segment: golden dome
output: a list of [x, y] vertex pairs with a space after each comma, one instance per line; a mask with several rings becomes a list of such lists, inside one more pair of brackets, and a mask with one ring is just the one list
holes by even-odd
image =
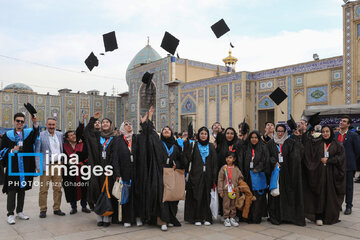
[[235, 65], [238, 60], [238, 59], [232, 56], [231, 55], [232, 51], [231, 53], [231, 49], [229, 52], [229, 56], [223, 59], [223, 63], [224, 61], [225, 65], [229, 66], [227, 65]]

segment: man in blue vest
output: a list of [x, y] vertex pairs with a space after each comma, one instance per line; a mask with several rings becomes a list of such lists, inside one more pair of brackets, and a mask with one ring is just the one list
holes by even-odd
[[338, 141], [342, 143], [345, 149], [346, 157], [346, 196], [345, 200], [346, 204], [346, 208], [344, 212], [345, 215], [350, 215], [352, 211], [353, 194], [354, 180], [354, 176], [357, 168], [356, 163], [357, 158], [360, 154], [360, 144], [359, 135], [349, 130], [351, 123], [351, 118], [346, 115], [341, 118], [339, 125], [339, 129], [340, 128], [339, 132], [335, 133], [335, 136]]
[[0, 150], [0, 159], [2, 164], [6, 169], [3, 189], [3, 193], [7, 193], [7, 198], [8, 224], [15, 224], [15, 218], [14, 213], [16, 202], [17, 201], [16, 211], [18, 219], [26, 220], [30, 218], [23, 213], [25, 195], [25, 191], [31, 189], [32, 187], [33, 176], [25, 176], [25, 173], [35, 173], [35, 158], [32, 156], [18, 156], [18, 153], [34, 153], [34, 144], [39, 134], [39, 128], [35, 116], [32, 118], [33, 128], [24, 128], [25, 116], [23, 113], [16, 113], [14, 116], [14, 129], [7, 131], [3, 138]]

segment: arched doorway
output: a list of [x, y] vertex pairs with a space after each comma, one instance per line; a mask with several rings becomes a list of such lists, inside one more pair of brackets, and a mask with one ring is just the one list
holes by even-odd
[[156, 127], [156, 88], [154, 83], [152, 81], [149, 85], [142, 83], [142, 84], [139, 91], [139, 108], [138, 106], [139, 112], [137, 112], [143, 116], [149, 109], [152, 105], [154, 108], [153, 122]]

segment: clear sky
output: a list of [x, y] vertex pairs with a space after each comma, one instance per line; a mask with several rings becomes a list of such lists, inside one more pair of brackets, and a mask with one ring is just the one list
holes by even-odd
[[[118, 93], [127, 91], [125, 76], [127, 66], [132, 59], [147, 43], [147, 36], [150, 36], [150, 45], [164, 58], [167, 53], [160, 46], [164, 32], [168, 31], [181, 40], [178, 49], [180, 57], [194, 60], [223, 65], [222, 59], [228, 55], [229, 39], [235, 45], [232, 55], [238, 58], [237, 71], [254, 71], [311, 61], [313, 53], [318, 53], [321, 59], [342, 55], [342, 7], [343, 1], [339, 0], [220, 0], [97, 0], [60, 0], [0, 0], [0, 80], [4, 86], [18, 81], [30, 85], [36, 92], [56, 94], [59, 88], [69, 88], [75, 91], [85, 91], [95, 89], [111, 94], [113, 85]], [[103, 56], [99, 56], [99, 52], [104, 52], [102, 34], [115, 30], [120, 48]], [[225, 20], [231, 31], [218, 40], [209, 27], [221, 18]], [[99, 66], [90, 73], [83, 62], [92, 50], [99, 57]], [[29, 62], [69, 70], [65, 71], [28, 63]], [[3, 56], [21, 59], [22, 61], [10, 59]]]

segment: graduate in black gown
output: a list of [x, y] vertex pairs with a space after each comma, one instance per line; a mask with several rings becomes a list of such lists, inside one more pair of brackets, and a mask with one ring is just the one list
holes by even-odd
[[[87, 208], [87, 181], [85, 177], [81, 175], [81, 167], [87, 164], [87, 154], [88, 156], [86, 143], [83, 141], [84, 121], [86, 117], [85, 113], [83, 116], [82, 122], [79, 122], [79, 126], [77, 127], [76, 131], [71, 130], [66, 132], [64, 136], [66, 141], [63, 145], [64, 152], [67, 156], [68, 161], [66, 162], [67, 172], [73, 171], [70, 169], [76, 167], [80, 173], [75, 176], [68, 174], [63, 174], [63, 185], [66, 201], [70, 204], [72, 209], [69, 213], [72, 215], [77, 213], [77, 202], [79, 199], [82, 208], [82, 212], [88, 213], [92, 212]], [[69, 160], [75, 156], [72, 154], [76, 154], [78, 157], [78, 164], [72, 163]]]
[[211, 225], [212, 221], [212, 214], [210, 208], [210, 191], [215, 185], [217, 178], [218, 167], [217, 154], [214, 145], [209, 142], [209, 132], [206, 127], [202, 127], [198, 131], [197, 137], [198, 141], [193, 145], [191, 145], [187, 142], [184, 143], [184, 155], [186, 158], [186, 168], [189, 169], [189, 178], [187, 186], [184, 217], [186, 222], [195, 223], [198, 227], [203, 223], [206, 225]]
[[[114, 126], [111, 120], [107, 118], [102, 119], [101, 124], [101, 130], [97, 132], [94, 128], [95, 122], [99, 119], [101, 114], [98, 111], [90, 120], [84, 131], [84, 135], [87, 146], [88, 152], [88, 164], [93, 170], [95, 166], [101, 166], [104, 172], [99, 177], [92, 173], [89, 181], [89, 185], [87, 191], [87, 197], [89, 204], [96, 204], [105, 181], [107, 175], [108, 179], [108, 184], [110, 194], [113, 187], [114, 179], [111, 173], [113, 170], [112, 162], [113, 148], [115, 140], [114, 131]], [[108, 227], [113, 219], [114, 222], [116, 222], [118, 218], [117, 199], [111, 195], [111, 197], [114, 213], [112, 216], [107, 216], [103, 217], [97, 215], [97, 225], [100, 226]]]
[[268, 151], [265, 145], [261, 141], [261, 137], [259, 131], [252, 131], [249, 135], [246, 142], [246, 146], [244, 146], [244, 152], [240, 164], [242, 164], [242, 174], [243, 172], [245, 182], [247, 183], [256, 199], [252, 204], [251, 207], [248, 220], [249, 223], [261, 223], [261, 218], [267, 216], [267, 202], [266, 195], [267, 189], [263, 192], [253, 191], [252, 188], [252, 181], [250, 171], [259, 172], [267, 172], [266, 166], [268, 161], [269, 155]]
[[321, 128], [322, 137], [315, 139], [308, 135], [303, 136], [303, 140], [305, 152], [305, 157], [303, 160], [303, 186], [304, 192], [305, 212], [306, 218], [316, 222], [316, 224], [320, 226], [324, 224], [333, 224], [339, 222], [339, 215], [346, 190], [346, 167], [345, 150], [341, 143], [334, 138], [333, 130], [328, 126], [326, 125]]
[[269, 151], [270, 167], [269, 171], [273, 171], [276, 166], [280, 166], [279, 179], [280, 196], [272, 196], [272, 193], [268, 194], [268, 203], [269, 221], [273, 224], [278, 225], [282, 223], [292, 223], [301, 226], [305, 226], [304, 207], [302, 188], [301, 166], [302, 152], [302, 145], [290, 137], [289, 139], [285, 124], [278, 124], [275, 129], [275, 133], [274, 138], [267, 143], [267, 147]]
[[[131, 184], [130, 190], [129, 199], [128, 203], [122, 205], [122, 222], [124, 223], [124, 227], [130, 227], [132, 223], [134, 223], [136, 219], [135, 193], [136, 177], [135, 173], [136, 167], [135, 163], [136, 159], [137, 135], [133, 133], [132, 125], [130, 121], [126, 121], [121, 124], [120, 131], [120, 136], [115, 139], [113, 159], [112, 162], [114, 169], [114, 175], [117, 181], [121, 178], [121, 181], [124, 183]], [[142, 226], [142, 222], [138, 218], [137, 225]]]
[[[138, 145], [137, 150], [136, 172], [137, 176], [136, 193], [137, 198], [135, 207], [139, 209], [139, 215], [142, 220], [150, 224], [156, 224], [161, 226], [161, 230], [166, 231], [168, 226], [179, 226], [181, 225], [177, 219], [176, 219], [177, 207], [178, 202], [167, 202], [163, 203], [163, 193], [164, 189], [163, 176], [163, 167], [169, 167], [184, 168], [184, 164], [181, 159], [181, 150], [175, 142], [175, 139], [171, 130], [169, 127], [165, 127], [162, 132], [162, 137], [160, 139], [154, 128], [153, 122], [151, 121], [154, 111], [153, 107], [151, 107], [147, 117], [147, 113], [141, 120], [141, 124], [142, 132], [139, 134], [137, 144]], [[168, 153], [166, 147], [170, 149]]]
[[228, 151], [235, 152], [237, 161], [234, 164], [240, 167], [239, 164], [240, 154], [242, 154], [242, 141], [239, 141], [235, 128], [229, 127], [222, 133], [218, 133], [216, 140], [216, 142], [217, 148], [216, 148], [218, 163], [218, 173], [220, 170], [220, 168], [226, 164], [225, 156]]

